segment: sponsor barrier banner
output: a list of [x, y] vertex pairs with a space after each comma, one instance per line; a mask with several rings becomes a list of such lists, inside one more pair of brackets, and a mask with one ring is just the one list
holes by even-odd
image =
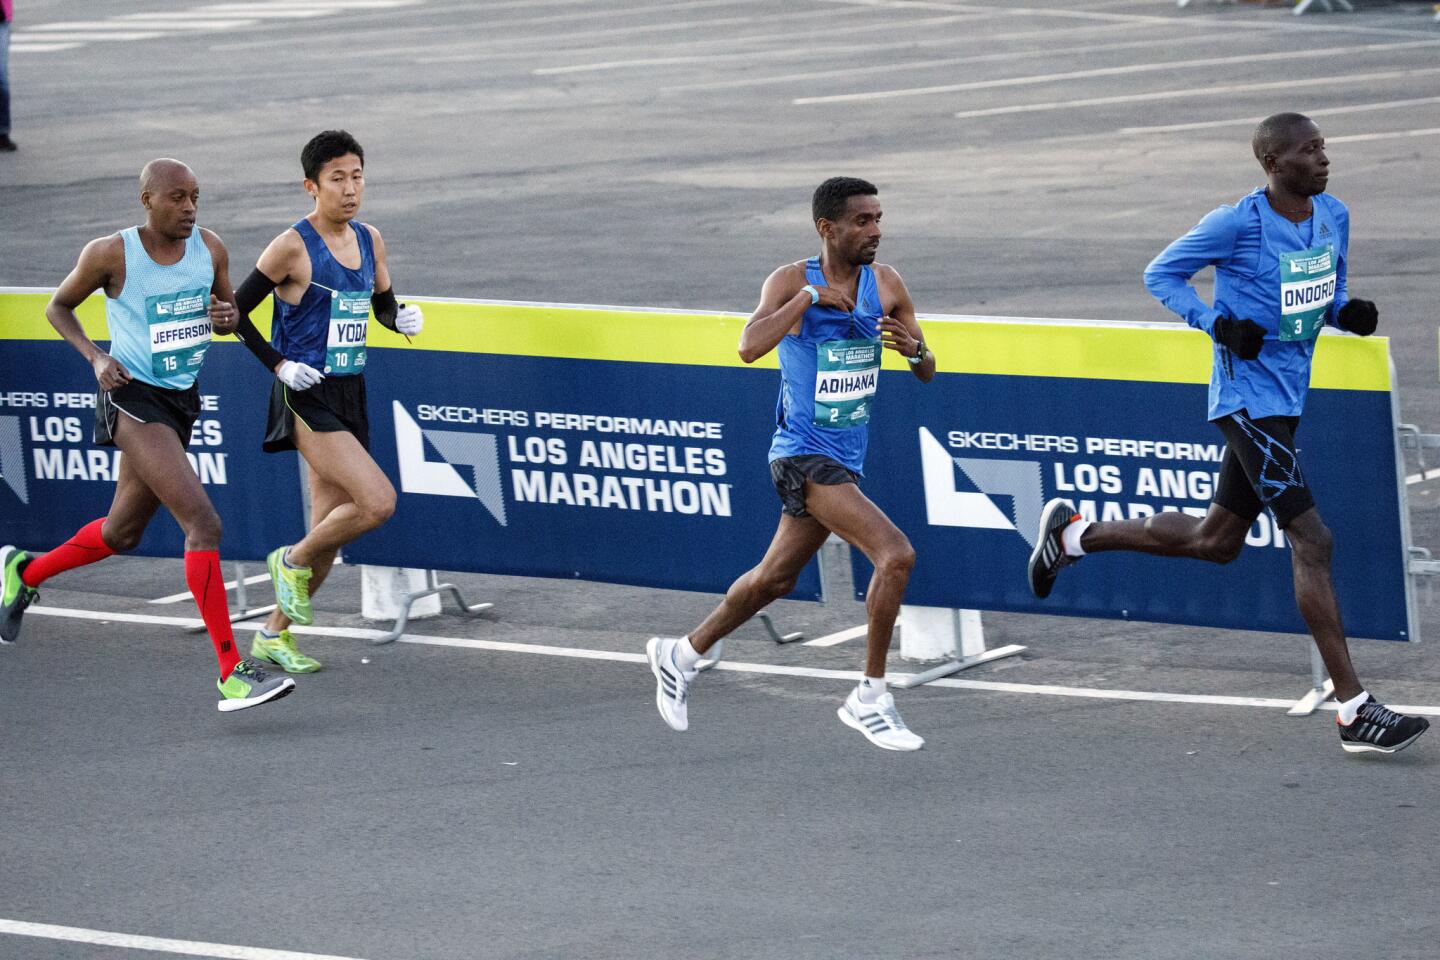
[[[918, 605], [1117, 618], [1280, 632], [1307, 632], [1295, 604], [1289, 546], [1267, 512], [1255, 522], [1239, 559], [1224, 567], [1200, 561], [1116, 552], [1093, 555], [1061, 573], [1048, 600], [1034, 600], [1025, 575], [1043, 504], [1052, 497], [1068, 498], [1088, 520], [1119, 520], [1175, 509], [1203, 517], [1213, 492], [1225, 443], [1219, 430], [1206, 420], [1211, 347], [1204, 335], [1178, 325], [923, 320], [944, 372], [920, 389], [908, 374], [883, 372], [876, 400], [865, 490], [913, 541], [918, 557], [905, 602]], [[1309, 397], [1297, 436], [1299, 466], [1335, 539], [1334, 578], [1347, 631], [1353, 637], [1412, 640], [1391, 396], [1388, 340], [1325, 333], [1318, 344]], [[872, 568], [855, 553], [856, 586], [862, 592]], [[1276, 461], [1274, 470], [1288, 474], [1296, 465]], [[947, 360], [947, 348], [964, 352]]]
[[[345, 550], [349, 562], [581, 579], [717, 592], [760, 559], [780, 514], [766, 463], [779, 380], [774, 354], [747, 368], [736, 355], [741, 315], [427, 299], [425, 333], [411, 343], [372, 323], [366, 340], [372, 451], [400, 493], [395, 517]], [[922, 318], [940, 363], [934, 383], [921, 385], [892, 351], [884, 351], [863, 488], [914, 541], [919, 559], [905, 600], [918, 605], [1131, 619], [1303, 633], [1292, 593], [1289, 550], [1267, 515], [1257, 520], [1242, 556], [1229, 566], [1130, 554], [1097, 555], [1064, 572], [1047, 602], [1030, 597], [1024, 572], [1042, 503], [1063, 495], [1094, 519], [1130, 518], [1174, 507], [1202, 515], [1212, 493], [1224, 442], [1204, 416], [1211, 350], [1205, 336], [1182, 326], [959, 318]], [[1387, 340], [1325, 333], [1317, 349], [1308, 408], [1299, 432], [1300, 463], [1336, 540], [1335, 581], [1351, 636], [1411, 640]], [[43, 320], [44, 293], [0, 294], [0, 539], [28, 546], [54, 543], [108, 508], [115, 455], [90, 445], [94, 377]], [[220, 337], [209, 351], [200, 383], [208, 404], [190, 451], [226, 525], [225, 555], [252, 559], [299, 535], [300, 511], [294, 456], [260, 453], [269, 380], [241, 345]], [[172, 521], [157, 519], [142, 552], [175, 555], [181, 545]], [[819, 599], [819, 570], [812, 562], [791, 596]], [[92, 300], [84, 315], [103, 340], [103, 310]], [[857, 585], [863, 590], [870, 568], [856, 553]]]

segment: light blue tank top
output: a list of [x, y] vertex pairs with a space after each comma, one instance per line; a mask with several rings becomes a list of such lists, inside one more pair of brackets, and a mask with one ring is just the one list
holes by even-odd
[[343, 376], [363, 373], [367, 359], [365, 346], [371, 298], [375, 281], [375, 260], [371, 234], [363, 224], [353, 221], [349, 224], [355, 232], [361, 255], [361, 268], [353, 271], [336, 261], [323, 239], [305, 218], [293, 226], [305, 242], [311, 264], [311, 283], [297, 305], [291, 305], [274, 295], [274, 321], [272, 327], [272, 346], [288, 359], [306, 364], [330, 376]]
[[[799, 334], [787, 334], [777, 347], [782, 376], [777, 406], [777, 427], [768, 456], [771, 461], [788, 457], [817, 454], [828, 456], [861, 475], [868, 441], [868, 424], [876, 391], [882, 347], [877, 323], [884, 313], [872, 267], [861, 266], [854, 314], [821, 305], [810, 306], [804, 313]], [[827, 285], [818, 256], [806, 261], [806, 282], [817, 287]]]
[[154, 386], [177, 390], [189, 388], [196, 379], [213, 334], [207, 310], [214, 281], [213, 260], [197, 226], [186, 241], [184, 257], [174, 265], [156, 264], [145, 250], [136, 226], [120, 231], [124, 243], [125, 283], [118, 297], [106, 299], [106, 312], [111, 338], [110, 352], [136, 379]]

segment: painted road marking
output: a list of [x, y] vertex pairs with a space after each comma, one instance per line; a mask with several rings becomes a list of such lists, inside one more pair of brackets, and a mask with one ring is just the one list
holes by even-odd
[[1428, 470], [1423, 473], [1414, 474], [1407, 476], [1406, 481], [1408, 485], [1413, 485], [1435, 479], [1440, 477], [1440, 468], [1437, 468]]
[[225, 960], [361, 960], [358, 958], [164, 938], [119, 933], [83, 928], [19, 921], [0, 918], [0, 933], [26, 937], [73, 942]]
[[1209, 96], [1265, 90], [1324, 85], [1339, 82], [1358, 82], [1393, 79], [1406, 79], [1440, 73], [1440, 68], [1420, 68], [1411, 70], [1398, 70], [1375, 73], [1270, 81], [1244, 84], [1200, 86], [1138, 94], [1112, 96], [999, 107], [955, 112], [953, 116], [960, 119], [1073, 109], [1085, 107]]
[[824, 647], [834, 646], [859, 637], [867, 636], [868, 631], [868, 624], [862, 624], [851, 628], [803, 642], [803, 646]]
[[[169, 604], [192, 598], [192, 594], [189, 590], [148, 601], [152, 604]], [[262, 582], [270, 581], [270, 575], [266, 573], [245, 578], [246, 585]], [[224, 583], [223, 588], [228, 591], [235, 588], [237, 582], [232, 580]]]
[[[1255, 116], [1195, 122], [1121, 128], [1118, 132], [1122, 134], [1137, 134], [1164, 133], [1216, 128], [1235, 125], [1256, 125], [1265, 117]], [[1317, 109], [1306, 111], [1305, 115], [1312, 118], [1393, 109], [1425, 104], [1440, 103], [1440, 96], [1415, 98], [1377, 102], [1338, 107]]]
[[[1125, 690], [1113, 690], [1055, 685], [944, 678], [929, 682], [928, 686], [1006, 693], [1107, 700], [1288, 709], [1295, 705], [1295, 699], [1260, 698]], [[647, 663], [645, 654], [493, 640], [406, 634], [396, 641], [402, 643], [635, 664]], [[28, 614], [74, 619], [197, 628], [203, 622], [197, 619], [40, 606], [29, 607]], [[728, 661], [721, 661], [713, 669], [733, 672], [842, 681], [849, 683], [859, 682], [861, 671]], [[388, 631], [364, 628], [290, 626], [291, 633], [371, 640], [387, 637]], [[1419, 715], [1440, 716], [1440, 706], [1388, 704], [1392, 710]], [[898, 680], [913, 674], [892, 673], [889, 679]], [[1320, 709], [1336, 709], [1336, 703], [1328, 701]]]
[[796, 98], [790, 102], [795, 105], [807, 105], [848, 102], [859, 102], [989, 89], [1036, 85], [1094, 78], [1162, 72], [1185, 68], [1202, 68], [1240, 64], [1311, 59], [1332, 59], [1339, 56], [1365, 52], [1391, 53], [1397, 50], [1415, 49], [1440, 45], [1440, 40], [1429, 39], [1405, 42], [1356, 45], [1305, 50], [1290, 50], [1175, 61], [1150, 62], [1118, 66], [920, 87]]
[[1432, 136], [1440, 134], [1440, 127], [1368, 134], [1360, 134], [1326, 138], [1326, 144], [1364, 142], [1415, 137]]

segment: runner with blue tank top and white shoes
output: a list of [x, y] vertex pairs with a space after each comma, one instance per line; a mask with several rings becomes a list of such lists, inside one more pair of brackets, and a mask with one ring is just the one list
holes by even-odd
[[[1295, 437], [1308, 388], [1315, 338], [1326, 323], [1363, 337], [1374, 333], [1379, 313], [1373, 302], [1349, 298], [1347, 286], [1349, 210], [1327, 193], [1329, 162], [1318, 126], [1302, 115], [1284, 112], [1265, 119], [1254, 132], [1251, 146], [1269, 181], [1233, 206], [1221, 206], [1155, 258], [1145, 272], [1146, 287], [1166, 306], [1214, 339], [1214, 359], [1209, 396], [1209, 416], [1227, 440], [1213, 502], [1203, 519], [1168, 510], [1145, 519], [1088, 523], [1063, 499], [1046, 504], [1028, 573], [1033, 593], [1048, 597], [1058, 572], [1088, 553], [1124, 550], [1226, 563], [1238, 556], [1254, 520], [1267, 508], [1290, 542], [1296, 600], [1334, 684], [1341, 745], [1344, 751], [1393, 753], [1410, 745], [1429, 727], [1426, 719], [1396, 714], [1372, 698], [1360, 684], [1350, 657], [1330, 569], [1332, 542], [1300, 466]], [[1216, 268], [1214, 306], [1206, 306], [1189, 282], [1193, 275], [1208, 266]]]
[[859, 490], [883, 347], [900, 353], [921, 382], [932, 380], [936, 360], [924, 344], [908, 289], [893, 267], [873, 263], [881, 236], [881, 207], [874, 184], [844, 177], [826, 180], [814, 193], [811, 212], [823, 245], [820, 256], [780, 267], [764, 282], [760, 302], [743, 331], [738, 352], [748, 364], [778, 348], [782, 376], [770, 456], [771, 475], [782, 505], [778, 529], [762, 562], [733, 583], [722, 603], [686, 638], [650, 638], [646, 653], [657, 684], [656, 701], [663, 720], [676, 731], [688, 729], [688, 696], [700, 660], [719, 640], [794, 588], [797, 576], [833, 532], [863, 552], [876, 568], [867, 592], [868, 630], [864, 677], [837, 712], [842, 721], [885, 750], [918, 750], [925, 742], [903, 722], [885, 683], [886, 662], [894, 624], [915, 557], [907, 537]]
[[[134, 548], [160, 505], [167, 507], [184, 532], [185, 577], [213, 642], [220, 668], [218, 709], [229, 712], [272, 701], [291, 693], [296, 683], [288, 677], [271, 677], [255, 662], [239, 658], [234, 643], [219, 560], [220, 520], [185, 453], [201, 405], [196, 381], [214, 333], [230, 333], [237, 325], [225, 246], [213, 232], [196, 226], [199, 188], [192, 170], [178, 161], [158, 158], [141, 171], [140, 196], [147, 222], [89, 243], [45, 310], [52, 325], [91, 365], [99, 385], [94, 442], [122, 450], [114, 498], [108, 515], [86, 525], [61, 546], [35, 557], [10, 545], [0, 549], [0, 643], [16, 641], [24, 609], [37, 598], [40, 584], [54, 575]], [[89, 338], [74, 311], [97, 290], [103, 291], [111, 342], [108, 354]]]
[[[311, 529], [299, 543], [274, 550], [267, 559], [278, 606], [252, 641], [251, 656], [272, 661], [288, 672], [307, 673], [319, 669], [321, 663], [297, 650], [289, 625], [312, 623], [311, 597], [325, 579], [341, 547], [390, 518], [396, 502], [394, 487], [369, 454], [369, 429], [364, 374], [368, 360], [366, 344], [370, 313], [383, 325], [408, 337], [420, 333], [424, 321], [419, 307], [398, 304], [391, 286], [384, 243], [377, 228], [356, 220], [364, 190], [364, 151], [346, 131], [330, 130], [313, 137], [301, 151], [305, 188], [315, 202], [312, 212], [272, 241], [236, 294], [240, 315], [237, 334], [277, 379], [272, 386], [265, 451], [298, 450], [310, 467]], [[273, 293], [272, 343], [264, 341], [248, 314]]]

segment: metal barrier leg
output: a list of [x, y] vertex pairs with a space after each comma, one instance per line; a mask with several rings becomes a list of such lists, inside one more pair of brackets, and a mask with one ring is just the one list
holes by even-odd
[[387, 644], [395, 641], [404, 633], [413, 604], [422, 598], [443, 593], [449, 593], [464, 615], [474, 618], [494, 607], [493, 603], [468, 604], [458, 586], [452, 583], [438, 583], [438, 577], [435, 570], [427, 570], [427, 587], [421, 590], [407, 593], [401, 603], [400, 613], [391, 632], [382, 637], [372, 640], [372, 644], [377, 645]]
[[783, 634], [779, 632], [771, 616], [763, 610], [754, 617], [760, 620], [771, 638], [778, 644], [783, 644], [795, 642], [804, 638], [804, 634], [800, 632], [794, 632]]
[[1333, 681], [1329, 678], [1317, 646], [1311, 641], [1310, 651], [1312, 674], [1312, 688], [1288, 710], [1287, 714], [1293, 716], [1307, 716], [1313, 714], [1325, 700], [1333, 694], [1334, 688]]
[[888, 682], [889, 686], [901, 689], [910, 689], [985, 663], [1019, 654], [1025, 650], [1026, 646], [1013, 644], [981, 652], [973, 656], [968, 656], [949, 661], [931, 669]]
[[[271, 604], [248, 609], [248, 595], [244, 565], [237, 560], [234, 564], [235, 574], [235, 601], [231, 609], [237, 611], [231, 614], [229, 619], [232, 624], [252, 619], [271, 612], [276, 609], [276, 604]], [[203, 633], [207, 629], [203, 623], [198, 626], [185, 628], [185, 632], [191, 634]]]

